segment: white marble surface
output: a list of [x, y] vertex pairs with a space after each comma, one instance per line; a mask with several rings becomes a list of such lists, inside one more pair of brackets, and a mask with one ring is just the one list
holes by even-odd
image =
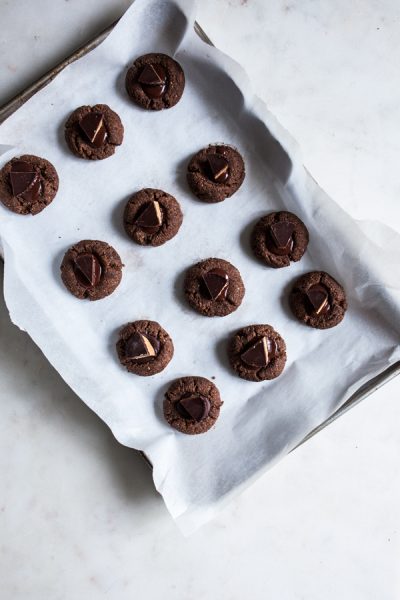
[[[290, 456], [248, 490], [220, 516], [189, 539], [182, 538], [153, 489], [149, 470], [135, 453], [118, 445], [106, 428], [65, 385], [29, 339], [10, 324], [3, 301], [0, 305], [0, 599], [5, 600], [130, 598], [196, 600], [218, 597], [226, 600], [278, 598], [282, 600], [397, 600], [400, 596], [400, 488], [398, 458], [400, 451], [400, 381], [393, 381]], [[398, 82], [400, 10], [397, 0], [356, 0], [352, 2], [234, 0], [201, 0], [197, 18], [214, 42], [246, 66], [255, 88], [302, 146], [306, 164], [320, 184], [357, 218], [380, 219], [400, 230], [399, 186], [396, 166], [399, 153], [400, 89]], [[0, 0], [0, 103], [5, 100], [116, 17], [129, 3], [122, 0]]]

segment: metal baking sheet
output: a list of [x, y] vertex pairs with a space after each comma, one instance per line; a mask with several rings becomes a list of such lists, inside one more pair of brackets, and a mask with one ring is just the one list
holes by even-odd
[[[0, 108], [0, 124], [4, 121], [30, 98], [37, 92], [48, 84], [67, 66], [80, 58], [98, 46], [107, 36], [112, 30], [118, 21], [115, 21], [98, 35], [48, 72], [39, 79]], [[301, 445], [339, 417], [396, 376], [400, 374], [400, 360], [363, 385], [334, 413], [325, 421], [306, 436], [299, 445]], [[213, 44], [200, 26], [196, 21], [195, 26], [195, 32], [203, 41], [211, 45]], [[150, 464], [146, 456], [141, 453], [147, 462]]]

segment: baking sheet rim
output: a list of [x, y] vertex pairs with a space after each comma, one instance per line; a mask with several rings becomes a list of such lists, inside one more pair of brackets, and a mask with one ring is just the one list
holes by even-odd
[[[37, 92], [48, 84], [66, 67], [88, 53], [99, 45], [108, 35], [119, 21], [118, 19], [91, 40], [79, 48], [64, 60], [2, 106], [0, 108], [0, 125], [3, 122]], [[292, 451], [299, 447], [342, 415], [394, 378], [400, 374], [400, 361], [398, 361], [364, 384], [336, 411], [322, 423], [311, 431]], [[210, 39], [198, 23], [195, 21], [194, 28], [196, 33], [206, 44], [213, 45]], [[150, 461], [143, 452], [138, 451], [147, 463], [152, 466]], [[1, 242], [0, 243], [0, 260], [3, 260]]]

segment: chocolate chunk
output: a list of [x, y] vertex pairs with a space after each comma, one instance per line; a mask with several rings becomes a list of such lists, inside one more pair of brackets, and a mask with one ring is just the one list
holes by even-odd
[[36, 172], [34, 168], [29, 162], [22, 160], [13, 160], [12, 163], [11, 168], [11, 172], [16, 173], [30, 173], [35, 174]]
[[145, 93], [149, 98], [153, 99], [157, 99], [162, 97], [164, 93], [166, 88], [166, 84], [161, 84], [163, 85], [155, 86], [142, 86]]
[[183, 93], [185, 85], [185, 78], [184, 73], [181, 67], [177, 62], [167, 55], [160, 53], [149, 53], [138, 57], [128, 70], [125, 80], [125, 87], [131, 99], [137, 104], [143, 108], [149, 110], [159, 110], [171, 108], [179, 101]]
[[89, 141], [94, 147], [99, 148], [106, 142], [108, 135], [107, 131], [104, 124], [104, 119], [102, 114], [97, 112], [89, 112], [79, 121], [79, 125], [81, 129]]
[[270, 232], [273, 240], [276, 246], [280, 249], [285, 249], [289, 244], [291, 240], [294, 228], [293, 224], [289, 222], [285, 221], [278, 221], [280, 222], [273, 223], [270, 227]]
[[345, 290], [336, 280], [327, 273], [323, 271], [313, 271], [303, 275], [295, 281], [289, 296], [289, 305], [295, 317], [306, 325], [313, 328], [324, 330], [337, 326], [343, 319], [348, 307]]
[[[123, 219], [125, 231], [131, 239], [140, 245], [157, 247], [167, 242], [176, 235], [182, 223], [183, 217], [180, 206], [176, 199], [162, 190], [149, 188], [145, 188], [132, 195], [125, 208]], [[156, 225], [153, 227], [148, 227], [149, 223]]]
[[[115, 112], [106, 104], [97, 104], [92, 106], [84, 105], [75, 109], [66, 121], [64, 133], [66, 142], [71, 152], [76, 156], [82, 159], [89, 160], [103, 160], [113, 155], [118, 147], [122, 144], [124, 137], [124, 128], [119, 115]], [[102, 77], [101, 72], [97, 76]]]
[[94, 254], [88, 253], [84, 253], [77, 256], [74, 263], [75, 274], [79, 282], [86, 287], [98, 285], [100, 281], [102, 270], [100, 262]]
[[184, 377], [174, 381], [170, 386], [166, 392], [163, 407], [164, 416], [169, 424], [175, 429], [185, 434], [194, 435], [204, 433], [214, 426], [218, 418], [222, 404], [219, 391], [213, 382], [201, 377]]
[[258, 368], [266, 367], [270, 361], [273, 357], [274, 351], [273, 343], [265, 335], [255, 343], [245, 350], [241, 355], [241, 360], [247, 365], [251, 367]]
[[327, 313], [330, 311], [329, 296], [328, 290], [324, 286], [319, 284], [314, 284], [307, 290], [306, 294], [311, 314], [318, 315], [322, 315]]
[[144, 205], [143, 209], [140, 210], [134, 221], [135, 225], [143, 229], [149, 233], [154, 233], [158, 230], [162, 223], [163, 218], [162, 211], [160, 205], [158, 201], [152, 201]]
[[211, 180], [217, 183], [222, 183], [227, 181], [229, 177], [229, 163], [227, 159], [223, 156], [219, 154], [214, 153], [212, 154], [208, 154], [207, 159], [209, 175]]
[[166, 79], [166, 74], [165, 70], [161, 65], [155, 64], [146, 64], [142, 70], [138, 78], [138, 82], [145, 85], [159, 85], [165, 83]]
[[52, 202], [57, 192], [59, 182], [57, 173], [53, 165], [45, 159], [34, 155], [24, 155], [20, 157], [11, 159], [0, 171], [0, 202], [9, 209], [18, 214], [25, 215], [29, 214], [36, 215]]
[[272, 223], [267, 230], [266, 245], [269, 251], [278, 256], [286, 256], [292, 252], [294, 244], [293, 236], [294, 226], [292, 223], [285, 221], [277, 221], [279, 222]]
[[209, 203], [215, 203], [223, 201], [227, 198], [231, 197], [239, 188], [242, 184], [245, 177], [245, 167], [243, 159], [240, 153], [232, 147], [227, 145], [211, 145], [202, 149], [193, 156], [188, 165], [187, 176], [187, 181], [193, 193], [199, 200]]
[[121, 281], [123, 264], [120, 257], [113, 247], [105, 242], [98, 240], [81, 240], [72, 246], [65, 254], [61, 264], [61, 277], [64, 284], [71, 294], [80, 299], [87, 299], [91, 301], [101, 300], [113, 293]]
[[210, 401], [206, 397], [196, 394], [191, 394], [186, 394], [177, 402], [176, 407], [177, 412], [185, 419], [191, 419], [199, 422], [203, 420], [208, 416], [210, 409]]
[[141, 376], [152, 376], [164, 370], [172, 358], [174, 353], [174, 348], [172, 340], [166, 331], [162, 328], [160, 324], [154, 321], [141, 320], [126, 324], [121, 331], [116, 346], [119, 360], [124, 367], [131, 373]]
[[307, 248], [309, 239], [309, 234], [307, 229], [303, 222], [293, 213], [286, 211], [279, 211], [270, 213], [264, 216], [256, 223], [251, 235], [251, 247], [255, 255], [267, 265], [276, 268], [281, 268], [290, 266], [291, 262], [296, 262], [300, 260]]
[[23, 191], [21, 195], [24, 200], [29, 203], [33, 202], [39, 198], [42, 192], [42, 185], [40, 176], [38, 175], [37, 177], [24, 193]]
[[245, 288], [239, 271], [232, 264], [225, 260], [217, 258], [209, 258], [194, 265], [187, 270], [184, 281], [184, 291], [186, 299], [192, 308], [201, 314], [208, 317], [213, 317], [217, 316], [222, 317], [232, 313], [239, 307], [245, 294]]
[[285, 343], [281, 336], [270, 325], [264, 324], [256, 324], [245, 327], [240, 330], [232, 337], [228, 350], [228, 354], [231, 365], [238, 375], [242, 378], [249, 381], [257, 382], [274, 379], [282, 373], [286, 362], [286, 348]]
[[[22, 195], [26, 192], [31, 191], [32, 198], [35, 199], [39, 192], [41, 187], [40, 182], [40, 176], [30, 164], [24, 161], [14, 161], [12, 164], [9, 176], [13, 195], [16, 196]], [[29, 202], [29, 198], [24, 197]]]
[[218, 268], [214, 268], [207, 272], [202, 278], [205, 285], [208, 293], [212, 300], [221, 300], [225, 298], [227, 294], [229, 283], [229, 278], [228, 274], [225, 270]]
[[166, 87], [166, 80], [167, 78], [165, 69], [160, 64], [147, 64], [141, 71], [137, 81], [141, 84], [143, 90], [148, 97], [153, 99], [160, 98], [164, 94]]
[[142, 362], [144, 358], [146, 360], [153, 358], [158, 354], [160, 347], [158, 340], [152, 336], [148, 336], [139, 332], [135, 332], [127, 341], [125, 347], [125, 355], [128, 359]]

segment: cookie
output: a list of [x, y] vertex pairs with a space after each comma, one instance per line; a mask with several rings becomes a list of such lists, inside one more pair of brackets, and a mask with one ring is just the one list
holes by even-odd
[[119, 339], [116, 345], [118, 357], [121, 363], [128, 371], [137, 375], [146, 376], [150, 376], [158, 373], [165, 369], [173, 356], [174, 348], [172, 340], [166, 331], [162, 328], [160, 324], [154, 321], [144, 320], [141, 320], [129, 323], [122, 328], [119, 335]]
[[245, 293], [245, 288], [239, 270], [226, 260], [215, 258], [209, 258], [194, 265], [187, 271], [184, 284], [184, 290], [187, 301], [197, 312], [209, 317], [218, 316], [225, 316], [235, 311], [240, 305]]
[[295, 283], [289, 295], [289, 301], [290, 307], [294, 315], [302, 322], [311, 327], [321, 329], [325, 329], [333, 327], [339, 324], [344, 317], [347, 307], [347, 302], [345, 292], [343, 288], [335, 279], [325, 272], [316, 271], [308, 273], [300, 277]]
[[99, 300], [111, 294], [120, 283], [122, 275], [122, 263], [120, 257], [113, 247], [102, 241], [92, 240], [83, 240], [74, 245], [66, 252], [61, 265], [61, 277], [63, 282], [69, 291], [75, 296], [80, 299]]
[[10, 160], [3, 168], [0, 172], [0, 199], [3, 204], [12, 211], [18, 214], [28, 214], [35, 215], [42, 211], [45, 207], [51, 203], [57, 193], [59, 185], [59, 179], [56, 170], [52, 164], [45, 159], [32, 155], [24, 155]]
[[176, 235], [182, 223], [183, 217], [180, 206], [176, 199], [162, 190], [146, 188], [139, 191], [130, 198], [125, 208], [124, 215], [124, 224], [125, 230], [129, 237], [140, 245], [159, 246], [165, 243]]
[[222, 144], [212, 145], [199, 151], [191, 160], [188, 165], [187, 178], [188, 183], [192, 191], [200, 200], [210, 203], [215, 203], [220, 202], [234, 194], [239, 188], [243, 182], [245, 175], [245, 168], [243, 158], [237, 150], [230, 146]]
[[243, 379], [255, 382], [274, 379], [282, 373], [286, 362], [286, 346], [282, 337], [270, 325], [262, 324], [245, 327], [239, 330], [233, 337], [229, 345], [228, 352], [228, 356], [232, 367], [239, 376]]
[[267, 265], [275, 268], [279, 268], [289, 266], [291, 261], [296, 262], [300, 260], [307, 248], [309, 239], [309, 234], [305, 225], [297, 216], [290, 212], [284, 211], [270, 213], [263, 217], [256, 223], [251, 236], [251, 244], [254, 254]]
[[215, 423], [218, 418], [222, 404], [218, 388], [210, 381], [202, 377], [183, 377], [173, 382], [166, 393], [163, 407], [165, 420], [174, 428], [182, 433], [194, 435], [204, 433], [210, 429]]
[[137, 104], [143, 108], [149, 110], [160, 110], [170, 108], [176, 105], [179, 101], [183, 93], [185, 85], [185, 77], [181, 66], [177, 62], [167, 55], [159, 53], [150, 53], [137, 58], [126, 74], [125, 85], [127, 91], [131, 99]]
[[69, 148], [74, 155], [83, 159], [96, 160], [102, 160], [114, 154], [116, 147], [122, 144], [124, 135], [124, 129], [119, 116], [108, 106], [104, 104], [98, 104], [93, 106], [82, 106], [76, 109], [70, 116], [65, 125], [65, 138]]

